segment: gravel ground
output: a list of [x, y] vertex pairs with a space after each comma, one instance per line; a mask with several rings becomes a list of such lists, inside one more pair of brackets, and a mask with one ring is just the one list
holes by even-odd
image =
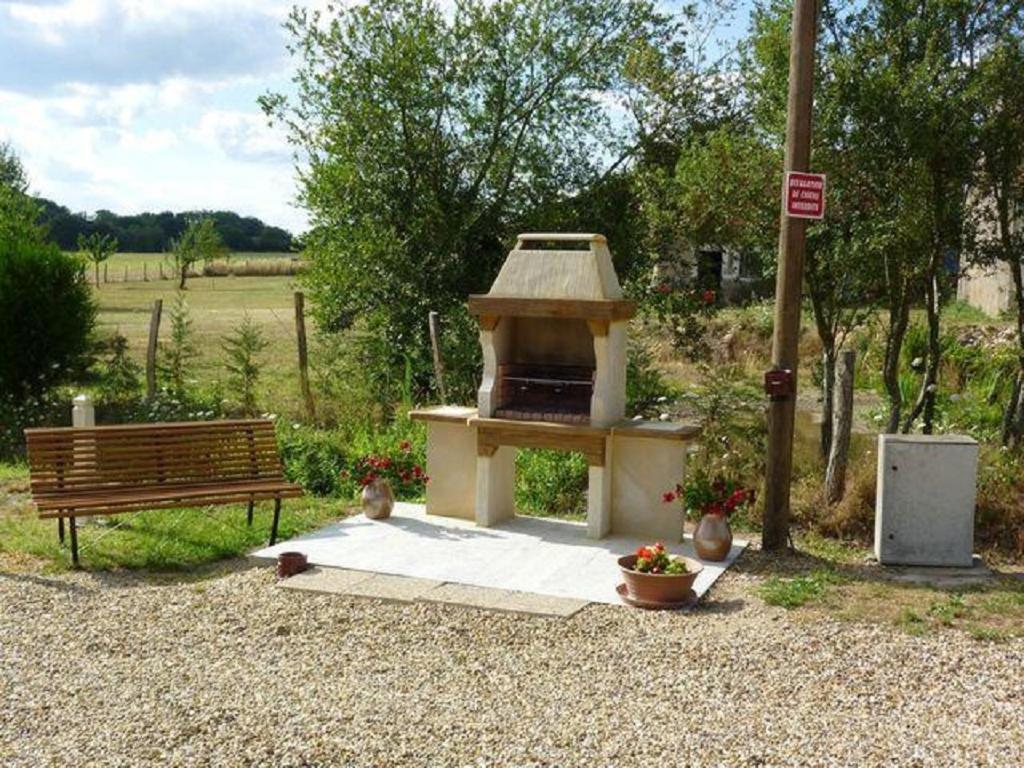
[[239, 568], [201, 581], [155, 584], [130, 575], [46, 575], [0, 572], [0, 766], [153, 766], [657, 765], [1024, 765], [1024, 641], [990, 645], [956, 632], [915, 638], [885, 627], [795, 618], [752, 597], [751, 574], [730, 573], [714, 588], [711, 604], [689, 615], [656, 614], [594, 605], [567, 620], [527, 617], [431, 604], [399, 604], [274, 589], [271, 569]]

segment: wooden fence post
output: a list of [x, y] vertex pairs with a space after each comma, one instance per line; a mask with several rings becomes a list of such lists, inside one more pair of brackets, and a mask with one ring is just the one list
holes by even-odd
[[444, 380], [444, 369], [441, 351], [440, 342], [439, 314], [435, 311], [430, 311], [428, 315], [428, 324], [433, 354], [433, 361], [439, 396], [442, 404], [447, 404], [447, 398]]
[[159, 329], [162, 309], [162, 298], [154, 301], [151, 318], [147, 350], [146, 366], [147, 386], [147, 399], [152, 400], [156, 394], [156, 359]]
[[108, 264], [104, 262], [103, 275], [103, 280], [104, 284], [109, 282], [108, 273]]
[[315, 421], [315, 406], [310, 386], [308, 371], [308, 353], [304, 311], [304, 294], [300, 291], [295, 291], [294, 297], [300, 383], [307, 418], [311, 423]]
[[836, 374], [836, 385], [834, 389], [835, 411], [831, 445], [826, 473], [826, 502], [833, 505], [842, 499], [845, 489], [845, 479], [853, 415], [855, 351], [851, 350], [843, 350], [840, 354]]
[[125, 265], [123, 273], [123, 282], [126, 283], [128, 282], [128, 267], [129, 266]]
[[148, 282], [148, 262], [143, 261], [143, 280], [144, 282]]

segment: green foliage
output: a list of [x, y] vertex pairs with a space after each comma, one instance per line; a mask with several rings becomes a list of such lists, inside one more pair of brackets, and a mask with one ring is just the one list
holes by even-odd
[[772, 576], [761, 586], [759, 591], [762, 598], [768, 604], [791, 609], [800, 607], [809, 603], [820, 601], [833, 586], [843, 582], [836, 572], [828, 569], [820, 569], [806, 576], [790, 578]]
[[195, 264], [212, 260], [225, 252], [215, 221], [211, 218], [206, 216], [190, 221], [181, 236], [172, 243], [171, 257], [175, 271], [179, 276], [179, 289], [185, 289], [189, 272]]
[[258, 413], [255, 392], [261, 369], [258, 357], [269, 345], [260, 328], [247, 313], [242, 322], [231, 335], [224, 339], [222, 346], [227, 356], [226, 368], [229, 374], [227, 381], [231, 392], [239, 403], [242, 414], [252, 417]]
[[143, 372], [142, 367], [130, 356], [128, 340], [119, 332], [115, 332], [103, 346], [102, 350], [106, 354], [100, 374], [98, 389], [100, 403], [118, 404], [127, 403], [138, 399], [141, 393], [141, 379]]
[[763, 479], [766, 436], [765, 407], [763, 393], [739, 373], [722, 366], [713, 370], [705, 365], [701, 370], [702, 382], [682, 395], [680, 402], [702, 427], [699, 449], [688, 462], [688, 472], [708, 478], [725, 477], [743, 487], [759, 488]]
[[266, 224], [259, 219], [227, 211], [145, 212], [133, 214], [119, 214], [106, 210], [99, 210], [92, 215], [76, 212], [45, 198], [35, 198], [34, 202], [40, 210], [40, 221], [52, 239], [64, 250], [75, 250], [80, 236], [98, 233], [110, 236], [118, 241], [123, 252], [138, 253], [166, 253], [172, 249], [174, 240], [180, 237], [192, 220], [207, 217], [214, 221], [226, 247], [235, 252], [270, 253], [284, 253], [292, 251], [296, 244], [288, 231]]
[[[401, 418], [386, 425], [352, 424], [349, 429], [321, 430], [297, 423], [289, 424], [279, 423], [277, 433], [283, 462], [288, 476], [311, 493], [355, 500], [361, 488], [360, 480], [365, 476], [365, 457], [390, 458], [392, 466], [425, 466], [425, 430], [421, 423]], [[417, 498], [422, 496], [422, 484], [398, 484], [394, 489], [399, 498]]]
[[581, 453], [534, 449], [519, 450], [516, 460], [516, 478], [515, 501], [517, 509], [528, 514], [556, 516], [563, 516], [579, 519], [585, 516], [588, 481], [588, 467], [584, 457]]
[[172, 398], [182, 401], [186, 399], [193, 383], [194, 363], [199, 353], [195, 343], [193, 325], [184, 293], [177, 292], [169, 314], [170, 326], [170, 339], [166, 342], [161, 342], [158, 357], [158, 372], [161, 377], [163, 386]]
[[94, 324], [96, 309], [79, 260], [58, 250], [56, 246], [31, 238], [0, 236], [0, 394], [18, 397], [38, 397], [55, 385], [81, 373], [87, 363], [90, 335]]
[[25, 446], [23, 430], [30, 427], [61, 425], [70, 426], [70, 393], [60, 388], [52, 388], [37, 394], [27, 394], [15, 395], [7, 393], [0, 393], [0, 459], [7, 461], [13, 459], [20, 460], [24, 458]]
[[665, 409], [665, 405], [676, 400], [680, 393], [679, 388], [667, 381], [652, 360], [651, 354], [640, 338], [631, 338], [627, 350], [626, 413], [629, 417], [641, 416], [647, 418], [657, 418]]
[[77, 240], [78, 251], [94, 264], [96, 286], [100, 286], [100, 275], [99, 268], [101, 263], [105, 261], [118, 250], [118, 241], [113, 237], [97, 232], [88, 235], [80, 234]]
[[[613, 184], [608, 174], [640, 149], [635, 121], [615, 118], [605, 104], [612, 94], [621, 94], [634, 112], [642, 109], [641, 95], [669, 89], [696, 103], [710, 88], [694, 78], [683, 26], [689, 15], [663, 16], [647, 0], [542, 0], [457, 3], [448, 13], [432, 0], [388, 0], [350, 7], [332, 6], [324, 13], [295, 8], [288, 24], [298, 58], [296, 98], [270, 94], [261, 101], [266, 112], [285, 125], [309, 164], [301, 173], [301, 198], [313, 222], [306, 249], [311, 265], [307, 278], [320, 328], [331, 333], [349, 327], [357, 317], [365, 335], [356, 351], [383, 404], [408, 366], [415, 400], [427, 396], [432, 372], [426, 317], [432, 309], [448, 320], [469, 294], [486, 291], [516, 232], [526, 228], [603, 229], [596, 213], [627, 215], [628, 184]], [[447, 343], [470, 359], [472, 324], [456, 321], [449, 325]], [[671, 120], [661, 113], [648, 114], [646, 141], [655, 141]], [[629, 226], [613, 249], [631, 263]], [[452, 389], [471, 389], [460, 364], [451, 373]]]
[[644, 308], [655, 316], [661, 326], [670, 332], [673, 344], [676, 349], [692, 358], [698, 358], [707, 354], [707, 346], [705, 336], [707, 321], [714, 314], [717, 298], [715, 290], [693, 287], [675, 286], [668, 282], [662, 282], [649, 291], [643, 303]]

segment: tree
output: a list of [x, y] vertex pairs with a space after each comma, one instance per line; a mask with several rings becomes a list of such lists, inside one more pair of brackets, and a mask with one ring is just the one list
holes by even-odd
[[118, 246], [118, 239], [95, 232], [89, 235], [79, 235], [77, 242], [79, 251], [84, 254], [86, 258], [94, 264], [95, 276], [95, 283], [98, 289], [100, 284], [100, 264], [105, 261], [113, 254], [117, 252]]
[[18, 402], [43, 394], [52, 386], [79, 374], [88, 362], [89, 342], [95, 319], [96, 310], [79, 262], [52, 244], [35, 237], [13, 237], [0, 232], [0, 396], [10, 396]]
[[184, 293], [179, 291], [176, 296], [170, 312], [170, 340], [166, 343], [161, 343], [160, 361], [158, 367], [164, 381], [164, 385], [172, 397], [181, 402], [187, 399], [193, 372], [193, 364], [199, 353], [195, 344], [192, 323]]
[[24, 195], [28, 194], [28, 180], [23, 164], [11, 145], [7, 142], [1, 142], [0, 147], [0, 187], [4, 187]]
[[971, 211], [977, 222], [974, 259], [983, 263], [1001, 261], [1008, 264], [1013, 283], [1019, 355], [1019, 371], [1004, 413], [1002, 438], [1004, 445], [1024, 446], [1024, 278], [1021, 271], [1024, 258], [1024, 46], [1020, 26], [1015, 30], [1011, 27], [984, 56], [978, 65], [977, 96], [980, 104], [979, 141], [981, 160]]
[[[384, 0], [325, 13], [294, 9], [288, 24], [299, 61], [294, 99], [274, 93], [261, 100], [265, 112], [286, 127], [305, 164], [300, 171], [301, 201], [310, 213], [308, 282], [320, 328], [336, 332], [358, 318], [375, 348], [386, 350], [384, 358], [374, 353], [370, 376], [395, 381], [408, 364], [417, 394], [428, 391], [431, 365], [425, 320], [429, 310], [458, 313], [467, 294], [487, 289], [515, 233], [526, 222], [542, 225], [535, 212], [550, 212], [563, 223], [564, 201], [580, 198], [636, 155], [641, 135], [651, 141], [667, 120], [644, 121], [645, 131], [616, 120], [606, 102], [619, 96], [640, 97], [656, 70], [689, 69], [682, 60], [685, 16], [669, 17], [644, 0], [529, 0], [525, 2], [466, 0], [447, 13], [434, 0]], [[676, 78], [672, 81], [701, 92], [708, 86]], [[475, 344], [474, 336], [466, 335], [458, 343]]]
[[228, 357], [226, 367], [229, 374], [228, 382], [238, 399], [244, 416], [255, 416], [257, 412], [255, 390], [262, 367], [258, 358], [268, 344], [259, 326], [246, 313], [241, 324], [224, 340], [222, 345]]
[[42, 242], [44, 232], [38, 224], [39, 209], [28, 194], [28, 179], [20, 159], [8, 143], [0, 143], [0, 238], [6, 238], [16, 242]]
[[172, 244], [172, 257], [175, 271], [179, 276], [179, 290], [185, 290], [188, 274], [193, 265], [210, 260], [225, 252], [213, 218], [203, 217], [189, 222], [187, 227], [180, 237]]

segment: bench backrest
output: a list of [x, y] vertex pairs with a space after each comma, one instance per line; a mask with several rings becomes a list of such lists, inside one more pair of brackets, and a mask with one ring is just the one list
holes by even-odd
[[55, 493], [83, 492], [121, 488], [140, 488], [167, 485], [202, 486], [220, 483], [282, 480], [283, 474], [273, 422], [266, 420], [224, 421], [139, 424], [76, 428], [25, 429], [33, 495], [37, 497]]

